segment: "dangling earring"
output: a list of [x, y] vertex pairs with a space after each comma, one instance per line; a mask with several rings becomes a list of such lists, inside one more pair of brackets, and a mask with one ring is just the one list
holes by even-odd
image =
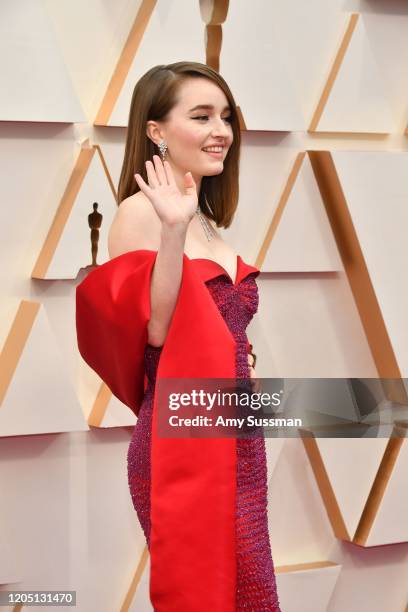
[[163, 161], [165, 160], [167, 149], [168, 148], [167, 145], [163, 139], [158, 145], [161, 155]]

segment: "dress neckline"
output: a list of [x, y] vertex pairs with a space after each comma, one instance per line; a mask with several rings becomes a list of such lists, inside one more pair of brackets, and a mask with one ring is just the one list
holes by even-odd
[[214, 260], [207, 258], [193, 258], [189, 260], [192, 261], [199, 261], [210, 262], [210, 264], [213, 264], [221, 269], [230, 280], [233, 285], [236, 286], [239, 278], [240, 266], [240, 261], [241, 259], [239, 255], [236, 255], [236, 265], [235, 280], [232, 279], [232, 278], [225, 268], [218, 262]]
[[[250, 274], [259, 274], [260, 270], [254, 266], [248, 264], [242, 259], [240, 255], [236, 256], [237, 265], [235, 278], [234, 282], [230, 275], [220, 263], [214, 260], [207, 258], [194, 258], [190, 259], [186, 254], [183, 255], [191, 262], [197, 262], [202, 264], [200, 267], [200, 272], [202, 275], [205, 282], [221, 274], [226, 277], [234, 288], [237, 288], [243, 280], [245, 278]], [[214, 267], [218, 272], [218, 274], [214, 275]]]
[[[247, 264], [237, 253], [236, 262], [237, 263], [235, 280], [233, 281], [230, 275], [220, 263], [214, 260], [207, 258], [189, 258], [186, 253], [183, 253], [184, 258], [191, 262], [198, 262], [202, 264], [200, 272], [205, 282], [222, 274], [228, 278], [232, 286], [235, 288], [239, 285], [244, 278], [251, 274], [259, 275], [260, 269], [250, 264]], [[150, 253], [157, 255], [158, 251], [150, 249], [140, 249], [133, 252]], [[214, 268], [222, 271], [215, 275], [214, 272]], [[123, 256], [128, 253], [117, 256], [119, 257]]]

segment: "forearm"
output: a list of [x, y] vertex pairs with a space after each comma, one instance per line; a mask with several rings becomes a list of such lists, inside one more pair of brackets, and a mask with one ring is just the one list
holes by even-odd
[[161, 231], [161, 240], [152, 274], [150, 290], [151, 314], [148, 326], [148, 343], [154, 346], [163, 346], [177, 300], [181, 283], [183, 267], [183, 255], [187, 230], [187, 226], [168, 226], [163, 223]]

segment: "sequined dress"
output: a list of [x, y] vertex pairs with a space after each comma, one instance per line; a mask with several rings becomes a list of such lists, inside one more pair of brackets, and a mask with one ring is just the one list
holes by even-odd
[[[236, 531], [237, 553], [237, 577], [236, 610], [259, 611], [280, 611], [267, 522], [267, 473], [265, 441], [263, 436], [236, 439], [237, 458]], [[145, 345], [145, 367], [148, 383], [127, 454], [128, 480], [132, 500], [149, 548], [150, 542], [150, 452], [153, 403], [156, 375], [162, 348]], [[236, 285], [226, 273], [206, 281], [206, 285], [236, 341], [236, 377], [242, 379], [249, 377], [246, 328], [258, 309], [258, 290], [254, 274], [248, 275]]]

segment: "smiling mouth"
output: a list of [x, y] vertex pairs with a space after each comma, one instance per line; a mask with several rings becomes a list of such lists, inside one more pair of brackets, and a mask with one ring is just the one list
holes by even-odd
[[201, 150], [205, 153], [215, 158], [222, 158], [224, 150], [223, 148], [223, 150], [216, 152], [218, 151], [209, 151]]

